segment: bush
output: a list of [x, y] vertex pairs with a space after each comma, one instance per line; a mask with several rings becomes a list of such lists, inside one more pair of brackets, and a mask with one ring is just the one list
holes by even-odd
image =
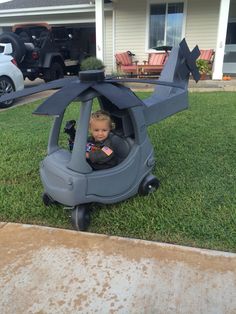
[[82, 71], [91, 70], [101, 70], [105, 68], [104, 64], [103, 63], [100, 59], [98, 59], [95, 57], [89, 57], [85, 59], [81, 62], [81, 69]]
[[211, 74], [211, 69], [208, 61], [206, 60], [201, 59], [197, 59], [196, 64], [196, 65], [198, 69], [200, 74], [204, 74], [209, 75]]

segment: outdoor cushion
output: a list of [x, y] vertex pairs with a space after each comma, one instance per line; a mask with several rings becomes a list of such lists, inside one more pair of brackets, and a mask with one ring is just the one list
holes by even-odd
[[204, 59], [202, 60], [212, 61], [213, 55], [214, 55], [214, 51], [213, 49], [209, 49], [207, 50], [200, 50], [200, 55], [198, 59]]
[[123, 65], [127, 66], [125, 65], [132, 65], [132, 59], [130, 55], [129, 56], [128, 52], [125, 52], [121, 53], [116, 53], [115, 56], [117, 64]]
[[166, 57], [166, 53], [150, 53], [149, 56], [148, 65], [163, 65]]

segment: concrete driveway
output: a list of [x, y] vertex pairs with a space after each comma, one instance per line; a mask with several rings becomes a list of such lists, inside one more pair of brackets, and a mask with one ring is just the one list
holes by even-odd
[[177, 314], [236, 314], [236, 254], [185, 247], [153, 242], [79, 232], [35, 226], [6, 223], [0, 223], [0, 287], [1, 291], [0, 306], [0, 314], [45, 313], [55, 314], [95, 313], [103, 314], [110, 313], [130, 314], [134, 313]]

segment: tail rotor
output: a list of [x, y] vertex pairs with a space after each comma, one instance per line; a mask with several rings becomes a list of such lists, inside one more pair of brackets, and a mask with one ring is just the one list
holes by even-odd
[[181, 64], [178, 70], [181, 78], [184, 79], [188, 76], [189, 72], [190, 74], [191, 72], [194, 79], [196, 82], [199, 81], [200, 77], [200, 74], [196, 65], [196, 61], [197, 59], [200, 55], [200, 51], [197, 45], [194, 48], [190, 53], [190, 50], [184, 38], [180, 43], [179, 45], [180, 47], [180, 52], [182, 56], [185, 60], [185, 62], [181, 63]]

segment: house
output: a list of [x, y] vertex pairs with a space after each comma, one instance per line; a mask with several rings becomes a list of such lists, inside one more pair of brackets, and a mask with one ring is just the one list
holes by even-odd
[[116, 71], [114, 56], [115, 52], [121, 52], [130, 50], [135, 54], [135, 58], [141, 62], [147, 60], [149, 52], [153, 51], [152, 47], [163, 45], [175, 46], [184, 36], [192, 49], [197, 43], [201, 49], [214, 49], [215, 55], [213, 70], [213, 79], [222, 79], [223, 73], [236, 74], [236, 0], [109, 0], [43, 0], [39, 1], [27, 0], [2, 0], [0, 4], [0, 32], [10, 30], [13, 24], [39, 22], [46, 22], [52, 25], [72, 25], [82, 29], [82, 41], [87, 52], [96, 55], [105, 62], [107, 72]]

